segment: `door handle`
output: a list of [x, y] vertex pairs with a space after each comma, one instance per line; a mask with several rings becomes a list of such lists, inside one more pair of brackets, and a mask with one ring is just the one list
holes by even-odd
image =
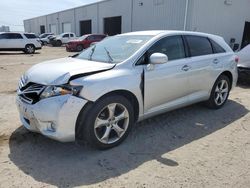
[[219, 60], [218, 59], [214, 59], [213, 62], [214, 64], [218, 64], [219, 62]]
[[187, 65], [184, 65], [182, 68], [183, 71], [188, 71], [191, 67]]

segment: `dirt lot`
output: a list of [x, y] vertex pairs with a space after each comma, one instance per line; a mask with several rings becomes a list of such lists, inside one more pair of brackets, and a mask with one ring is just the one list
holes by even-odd
[[79, 146], [72, 143], [62, 144], [46, 138], [38, 134], [30, 133], [21, 126], [15, 104], [15, 91], [18, 80], [22, 73], [34, 64], [46, 60], [71, 55], [62, 48], [47, 48], [34, 55], [27, 55], [20, 53], [0, 53], [0, 183], [0, 187], [75, 187], [79, 186], [102, 187], [201, 187], [241, 187], [250, 188], [250, 85], [242, 84], [233, 90], [229, 101], [223, 109], [215, 111], [207, 109], [201, 105], [196, 105], [164, 114], [137, 124], [128, 138], [121, 146], [107, 151], [97, 151], [85, 146]]

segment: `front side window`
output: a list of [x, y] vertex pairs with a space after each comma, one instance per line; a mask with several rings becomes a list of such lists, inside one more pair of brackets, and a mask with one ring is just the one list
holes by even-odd
[[137, 51], [147, 42], [154, 36], [146, 35], [119, 35], [117, 36], [110, 37], [96, 44], [89, 48], [88, 48], [84, 51], [78, 56], [76, 58], [87, 60], [97, 61], [107, 63], [114, 63], [114, 64], [122, 62], [130, 57]]
[[166, 55], [167, 55], [169, 60], [175, 60], [185, 58], [185, 52], [182, 37], [180, 36], [171, 36], [162, 39], [155, 43], [148, 51], [148, 56], [152, 55], [154, 53], [162, 53]]
[[210, 42], [206, 37], [194, 36], [185, 36], [189, 47], [190, 53], [190, 54], [192, 57], [206, 55], [213, 54], [212, 46], [211, 46]]

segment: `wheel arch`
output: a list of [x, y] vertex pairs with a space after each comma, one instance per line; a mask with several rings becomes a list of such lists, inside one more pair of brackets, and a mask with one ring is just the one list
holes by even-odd
[[130, 101], [132, 105], [134, 110], [135, 120], [136, 121], [138, 120], [139, 114], [139, 103], [137, 97], [131, 92], [127, 90], [116, 90], [109, 92], [103, 95], [96, 100], [96, 101], [100, 100], [105, 97], [107, 96], [114, 95], [122, 96], [129, 100]]
[[[82, 109], [79, 113], [77, 119], [75, 126], [75, 141], [81, 144], [81, 142], [84, 142], [84, 139], [82, 134], [83, 132], [83, 126], [79, 126], [84, 122], [84, 117], [86, 117], [89, 111], [93, 106], [94, 103], [98, 101], [103, 99], [104, 97], [114, 95], [122, 96], [129, 100], [129, 101], [133, 101], [131, 103], [133, 107], [134, 111], [135, 118], [135, 122], [138, 120], [139, 116], [139, 103], [137, 97], [131, 92], [127, 90], [115, 90], [105, 94], [100, 97], [95, 101], [89, 101]], [[82, 114], [82, 116], [79, 115]]]
[[219, 75], [217, 79], [222, 75], [224, 75], [228, 77], [230, 81], [230, 90], [232, 88], [233, 80], [233, 74], [229, 71], [225, 71], [223, 72]]
[[35, 45], [32, 43], [28, 43], [25, 45], [25, 49], [28, 45], [32, 45], [35, 49]]

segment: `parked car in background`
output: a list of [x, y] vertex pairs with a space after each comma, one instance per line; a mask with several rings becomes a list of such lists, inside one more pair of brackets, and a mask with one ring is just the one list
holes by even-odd
[[84, 35], [81, 37], [77, 39], [69, 41], [66, 45], [66, 50], [70, 52], [76, 51], [78, 52], [82, 51], [82, 50], [87, 48], [90, 47], [91, 44], [94, 43], [100, 42], [102, 40], [106, 37], [106, 35], [100, 34], [87, 34], [89, 35]]
[[195, 103], [204, 101], [209, 108], [218, 109], [223, 107], [227, 100], [230, 92], [237, 82], [237, 56], [221, 37], [202, 33], [178, 31], [146, 31], [122, 34], [110, 37], [85, 50], [77, 56], [54, 60], [35, 65], [22, 76], [19, 85], [17, 103], [22, 123], [28, 130], [40, 133], [50, 138], [64, 142], [84, 140], [96, 147], [103, 149], [114, 147], [121, 143], [128, 135], [135, 122], [175, 109]]
[[238, 69], [239, 77], [240, 80], [250, 81], [250, 44], [248, 45], [238, 52], [237, 53], [237, 54], [239, 57]]
[[68, 33], [63, 33], [55, 37], [52, 37], [50, 40], [50, 44], [52, 44], [52, 46], [62, 46], [63, 44], [67, 44], [68, 42], [77, 38], [75, 34], [76, 33], [66, 32]]
[[31, 54], [36, 52], [34, 51], [41, 49], [41, 44], [38, 37], [35, 34], [31, 33], [10, 32], [9, 32], [4, 32], [0, 33], [0, 51], [22, 51], [28, 54]]
[[49, 44], [49, 38], [50, 36], [54, 36], [54, 34], [52, 33], [43, 33], [45, 34], [41, 34], [39, 37], [40, 40], [43, 46], [44, 45]]

